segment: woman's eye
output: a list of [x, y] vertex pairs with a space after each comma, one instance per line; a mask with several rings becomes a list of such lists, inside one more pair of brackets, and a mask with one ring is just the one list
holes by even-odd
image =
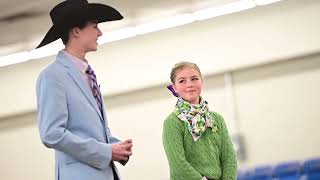
[[179, 83], [184, 83], [184, 80], [180, 80]]
[[198, 78], [192, 78], [192, 81], [194, 81], [198, 80]]

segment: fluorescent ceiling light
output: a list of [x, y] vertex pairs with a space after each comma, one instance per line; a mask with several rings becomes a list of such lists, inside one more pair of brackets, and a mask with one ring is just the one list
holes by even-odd
[[277, 2], [281, 1], [282, 0], [254, 0], [257, 6], [258, 5], [265, 5]]
[[61, 41], [55, 41], [53, 43], [43, 47], [29, 51], [25, 51], [11, 54], [6, 56], [0, 57], [0, 67], [7, 66], [12, 64], [21, 63], [29, 60], [36, 59], [49, 56], [54, 55], [60, 50], [64, 48], [64, 46]]
[[139, 34], [144, 34], [162, 30], [179, 26], [191, 23], [195, 21], [194, 17], [190, 14], [184, 14], [176, 16], [168, 18], [167, 18], [152, 22], [136, 26], [135, 29], [138, 35]]
[[196, 20], [202, 20], [219, 16], [233, 13], [245, 10], [252, 8], [256, 6], [255, 2], [251, 0], [242, 0], [235, 2], [219, 6], [202, 10], [197, 11], [193, 13], [195, 17]]
[[23, 62], [28, 61], [29, 59], [25, 57], [28, 57], [29, 53], [30, 52], [24, 51], [22, 52], [16, 53], [1, 57], [0, 60], [0, 67], [9, 65]]
[[[183, 14], [168, 18], [163, 19], [156, 21], [139, 25], [134, 27], [129, 27], [109, 32], [99, 38], [98, 43], [103, 44], [136, 36], [136, 35], [149, 33], [183, 25], [191, 23], [197, 20], [203, 20], [223, 15], [237, 12], [253, 8], [257, 5], [264, 5], [274, 3], [281, 0], [240, 0], [238, 1], [219, 6], [202, 10], [197, 11], [189, 14]], [[61, 41], [57, 41], [41, 48], [12, 54], [6, 56], [0, 57], [0, 67], [18, 63], [27, 61], [32, 59], [36, 59], [49, 56], [56, 54], [60, 50], [64, 48], [64, 47]]]
[[31, 60], [32, 59], [38, 59], [40, 58], [49, 56], [54, 55], [59, 51], [65, 47], [61, 41], [56, 41], [51, 44], [47, 44], [49, 45], [36, 49], [32, 49], [34, 50], [29, 51], [29, 56], [27, 57]]
[[103, 35], [98, 39], [98, 43], [101, 44], [103, 44], [128, 38], [133, 37], [137, 35], [134, 28], [132, 27], [128, 27], [126, 28], [125, 28], [109, 32], [105, 33], [105, 35]]

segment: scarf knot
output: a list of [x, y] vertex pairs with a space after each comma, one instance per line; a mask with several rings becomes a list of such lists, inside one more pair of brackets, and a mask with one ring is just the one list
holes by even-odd
[[187, 127], [190, 134], [191, 134], [194, 141], [197, 141], [205, 131], [209, 128], [211, 128], [213, 132], [217, 132], [217, 128], [216, 124], [210, 114], [207, 101], [205, 101], [201, 96], [200, 99], [200, 103], [198, 104], [191, 104], [187, 102], [180, 97], [179, 97], [176, 104], [174, 113], [178, 118], [179, 119], [185, 123]]

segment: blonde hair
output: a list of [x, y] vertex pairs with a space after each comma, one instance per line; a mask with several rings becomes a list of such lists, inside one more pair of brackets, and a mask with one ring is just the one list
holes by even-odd
[[175, 83], [176, 73], [177, 71], [187, 67], [193, 68], [198, 71], [199, 74], [201, 79], [202, 79], [202, 75], [200, 70], [198, 66], [194, 63], [189, 62], [185, 61], [181, 61], [183, 62], [176, 63], [172, 69], [170, 75], [170, 79], [172, 83]]

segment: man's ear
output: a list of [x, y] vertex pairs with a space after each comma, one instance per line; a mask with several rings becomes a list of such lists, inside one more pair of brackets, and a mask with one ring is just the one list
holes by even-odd
[[80, 28], [78, 27], [73, 27], [70, 31], [70, 35], [73, 37], [78, 38], [79, 36], [79, 32]]

